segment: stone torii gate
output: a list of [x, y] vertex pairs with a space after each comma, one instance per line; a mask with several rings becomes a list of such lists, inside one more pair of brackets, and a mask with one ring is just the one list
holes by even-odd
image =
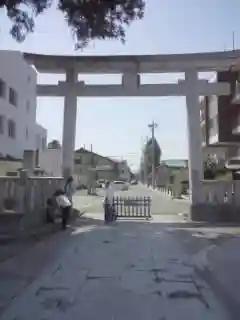
[[[220, 71], [227, 70], [239, 63], [240, 51], [230, 51], [227, 52], [162, 55], [126, 56], [54, 56], [25, 53], [24, 56], [27, 61], [35, 66], [38, 72], [47, 73], [66, 73], [66, 81], [61, 81], [56, 85], [38, 85], [37, 90], [37, 96], [59, 96], [64, 97], [64, 113], [63, 136], [62, 147], [63, 145], [63, 173], [65, 176], [71, 174], [74, 164], [74, 151], [76, 124], [77, 102], [77, 97], [110, 97], [108, 96], [121, 97], [126, 96], [131, 97], [182, 96], [186, 97], [189, 149], [189, 176], [190, 186], [192, 193], [192, 206], [201, 203], [201, 182], [203, 178], [203, 170], [200, 119], [199, 100], [199, 96], [216, 95], [228, 95], [230, 91], [229, 83], [210, 83], [206, 80], [198, 80], [198, 72]], [[78, 82], [78, 74], [122, 74], [122, 85], [87, 85], [83, 82]], [[174, 73], [185, 73], [185, 79], [177, 83], [151, 84], [141, 84], [140, 75], [145, 73], [149, 74], [164, 73]]]

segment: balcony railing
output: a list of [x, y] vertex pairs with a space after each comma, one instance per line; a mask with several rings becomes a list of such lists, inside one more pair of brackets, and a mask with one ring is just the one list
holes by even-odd
[[236, 82], [235, 88], [235, 92], [233, 93], [233, 97], [232, 102], [236, 104], [240, 104], [240, 83], [238, 82]]

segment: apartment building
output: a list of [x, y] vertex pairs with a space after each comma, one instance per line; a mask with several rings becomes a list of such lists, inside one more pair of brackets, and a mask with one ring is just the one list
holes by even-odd
[[238, 88], [237, 82], [239, 77], [238, 72], [231, 70], [228, 71], [218, 72], [213, 80], [213, 81], [224, 82], [229, 82], [231, 90], [231, 93], [227, 96], [218, 96], [202, 97], [200, 100], [200, 112], [202, 135], [203, 154], [205, 158], [209, 155], [215, 155], [217, 159], [223, 162], [236, 157], [240, 156], [240, 95], [237, 96], [236, 88]]
[[22, 158], [24, 150], [31, 150], [42, 149], [46, 147], [47, 132], [46, 129], [36, 123], [36, 106], [37, 108], [36, 94], [37, 74], [35, 69], [31, 66], [27, 64], [20, 52], [13, 51], [1, 50], [0, 53], [0, 154], [2, 157], [9, 156], [16, 158]]

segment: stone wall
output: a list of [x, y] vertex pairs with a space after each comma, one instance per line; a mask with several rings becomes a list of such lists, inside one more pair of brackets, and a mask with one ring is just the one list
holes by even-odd
[[240, 181], [231, 181], [204, 180], [202, 183], [202, 192], [199, 203], [191, 207], [190, 219], [194, 221], [217, 222], [240, 222]]
[[15, 177], [0, 177], [0, 229], [2, 227], [1, 222], [11, 220], [18, 221], [18, 226], [20, 229], [24, 229], [39, 225], [44, 222], [45, 218], [46, 201], [48, 197], [51, 197], [55, 190], [63, 187], [64, 182], [63, 178], [49, 177], [28, 177], [26, 172], [22, 172], [21, 176]]

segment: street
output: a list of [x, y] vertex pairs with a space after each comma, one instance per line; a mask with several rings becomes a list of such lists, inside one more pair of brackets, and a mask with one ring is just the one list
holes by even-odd
[[[151, 209], [153, 215], [166, 215], [170, 219], [176, 219], [179, 214], [183, 214], [188, 213], [190, 202], [186, 200], [173, 200], [164, 196], [159, 192], [148, 188], [141, 185], [131, 186], [128, 191], [119, 191], [115, 193], [115, 196], [134, 197], [144, 196], [148, 196], [152, 197], [152, 211]], [[87, 190], [78, 191], [75, 196], [75, 204], [77, 208], [81, 208], [85, 212], [98, 213], [103, 212], [102, 203], [104, 193], [104, 189], [97, 189], [98, 196], [87, 196]]]
[[[219, 320], [238, 319], [229, 316], [225, 303], [210, 285], [203, 278], [198, 270], [203, 262], [198, 253], [207, 245], [205, 238], [203, 242], [196, 237], [193, 242], [192, 238], [197, 231], [195, 227], [190, 228], [177, 214], [179, 210], [185, 209], [182, 202], [176, 202], [165, 199], [155, 191], [147, 190], [140, 186], [131, 188], [126, 194], [130, 195], [137, 194], [152, 195], [154, 208], [159, 214], [154, 214], [153, 221], [132, 221], [120, 220], [115, 224], [108, 226], [104, 225], [102, 218], [102, 213], [96, 211], [101, 205], [101, 197], [96, 197], [90, 211], [80, 218], [65, 232], [61, 232], [44, 241], [19, 260], [0, 266], [0, 274], [6, 282], [1, 282], [0, 296], [2, 305], [14, 288], [18, 287], [18, 291], [5, 308], [0, 319], [5, 320], [52, 320], [79, 319], [128, 320], [132, 319], [145, 320], [183, 320], [187, 319], [200, 320]], [[11, 273], [12, 287], [6, 281]], [[166, 214], [169, 214], [172, 223], [166, 220]], [[85, 196], [77, 194], [75, 199], [80, 198]], [[35, 268], [39, 268], [38, 273], [34, 274]], [[40, 272], [39, 265], [44, 262]]]

